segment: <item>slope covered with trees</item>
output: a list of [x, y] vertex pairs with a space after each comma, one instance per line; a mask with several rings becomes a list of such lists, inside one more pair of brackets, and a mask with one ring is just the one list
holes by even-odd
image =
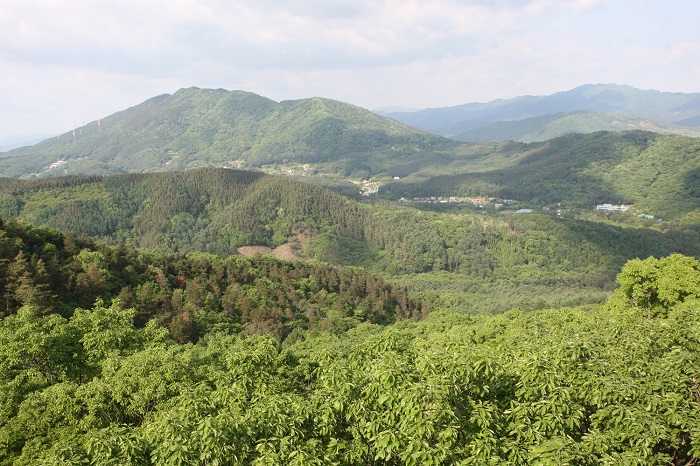
[[[58, 176], [66, 174], [95, 174], [181, 170], [208, 166], [249, 167], [265, 164], [295, 162], [332, 164], [331, 170], [348, 174], [360, 170], [363, 174], [381, 172], [404, 157], [450, 145], [449, 141], [349, 104], [321, 98], [276, 102], [249, 92], [190, 88], [180, 90], [172, 95], [161, 95], [135, 106], [33, 146], [17, 149], [0, 155], [0, 176], [12, 177], [31, 176]], [[50, 169], [58, 160], [60, 165]]]
[[562, 202], [589, 207], [604, 203], [633, 204], [638, 211], [689, 224], [699, 225], [700, 197], [698, 193], [700, 164], [700, 139], [678, 136], [667, 136], [641, 131], [631, 131], [622, 133], [595, 133], [588, 135], [571, 135], [539, 143], [528, 144], [504, 143], [503, 158], [510, 152], [512, 160], [509, 165], [489, 170], [470, 170], [468, 165], [456, 170], [452, 164], [452, 175], [435, 167], [427, 167], [409, 177], [385, 185], [379, 193], [392, 198], [435, 196], [488, 196], [519, 199], [540, 204]]
[[274, 247], [284, 243], [296, 228], [332, 226], [338, 234], [362, 240], [363, 223], [369, 212], [368, 208], [323, 188], [280, 177], [275, 177], [253, 172], [223, 169], [203, 169], [194, 171], [148, 174], [123, 175], [110, 177], [67, 177], [42, 180], [5, 180], [0, 187], [0, 216], [7, 218], [17, 217], [35, 224], [104, 239], [114, 243], [124, 241], [130, 246], [164, 252], [183, 252], [200, 251], [231, 254], [242, 245], [266, 245]]
[[139, 327], [151, 320], [168, 328], [176, 341], [195, 341], [197, 337], [214, 329], [231, 333], [244, 332], [249, 334], [264, 333], [283, 339], [296, 329], [321, 328], [344, 329], [361, 322], [390, 323], [402, 318], [422, 318], [426, 313], [421, 303], [409, 298], [406, 291], [360, 269], [335, 268], [317, 263], [282, 262], [268, 256], [249, 259], [239, 256], [222, 257], [209, 254], [173, 255], [154, 255], [137, 252], [124, 246], [112, 247], [94, 243], [91, 239], [14, 221], [0, 226], [0, 316], [12, 316], [23, 306], [32, 306], [38, 315], [55, 314], [69, 317], [76, 307], [90, 307], [99, 299], [108, 302], [115, 298], [135, 311], [129, 318]]
[[700, 262], [675, 254], [666, 258], [631, 261], [620, 272], [618, 292], [606, 305], [592, 310], [556, 309], [525, 313], [516, 310], [494, 317], [435, 312], [422, 322], [403, 321], [387, 328], [365, 323], [343, 333], [303, 332], [281, 344], [266, 336], [243, 337], [211, 329], [194, 344], [179, 345], [168, 338], [166, 331], [150, 323], [141, 328], [131, 323], [137, 311], [101, 302], [63, 317], [29, 305], [0, 321], [0, 464], [109, 464], [168, 465], [204, 464], [317, 465], [337, 464], [416, 465], [491, 464], [611, 464], [690, 465], [700, 460], [700, 311]]
[[335, 264], [359, 266], [401, 282], [430, 299], [450, 300], [455, 295], [459, 301], [449, 304], [465, 310], [503, 311], [516, 304], [529, 308], [562, 303], [600, 301], [611, 289], [615, 273], [629, 259], [653, 255], [662, 256], [677, 252], [698, 256], [699, 233], [687, 228], [652, 229], [648, 227], [627, 228], [603, 223], [539, 215], [493, 217], [475, 213], [440, 213], [420, 210], [410, 206], [387, 204], [360, 204], [322, 188], [279, 177], [224, 169], [208, 169], [196, 171], [102, 177], [55, 178], [43, 180], [5, 180], [0, 186], [0, 217], [20, 219], [79, 235], [86, 234], [115, 245], [120, 244], [160, 253], [208, 252], [218, 254], [235, 254], [239, 246], [294, 244], [299, 255]]

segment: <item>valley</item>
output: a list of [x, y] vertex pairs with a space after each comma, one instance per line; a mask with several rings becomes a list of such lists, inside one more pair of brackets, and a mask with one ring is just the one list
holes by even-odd
[[[700, 261], [700, 142], [691, 128], [678, 135], [638, 130], [577, 132], [533, 140], [458, 141], [334, 100], [319, 98], [277, 102], [249, 92], [190, 88], [157, 97], [41, 143], [0, 153], [0, 464], [301, 464], [514, 464], [694, 464], [700, 457]], [[674, 106], [686, 105], [683, 115], [654, 99], [644, 117], [692, 119], [693, 101], [674, 94]], [[594, 86], [584, 88], [594, 102], [622, 99]], [[525, 114], [537, 98], [502, 103]], [[490, 103], [494, 115], [505, 109]]]
[[[468, 312], [502, 312], [514, 306], [529, 309], [573, 303], [601, 303], [612, 290], [615, 271], [633, 257], [662, 256], [675, 252], [697, 256], [700, 242], [700, 197], [695, 189], [700, 162], [700, 142], [692, 137], [635, 131], [567, 135], [541, 142], [457, 142], [421, 131], [345, 103], [319, 98], [278, 102], [247, 92], [191, 88], [157, 97], [69, 133], [34, 146], [7, 152], [0, 159], [0, 172], [21, 179], [5, 181], [0, 189], [0, 215], [92, 237], [99, 240], [160, 253], [205, 252], [234, 255], [240, 247], [278, 248], [301, 231], [306, 240], [292, 252], [296, 257], [364, 268], [403, 285], [432, 302]], [[626, 213], [596, 209], [603, 204], [632, 206]], [[57, 158], [32, 176], [32, 169]], [[673, 96], [672, 106], [682, 97]]]

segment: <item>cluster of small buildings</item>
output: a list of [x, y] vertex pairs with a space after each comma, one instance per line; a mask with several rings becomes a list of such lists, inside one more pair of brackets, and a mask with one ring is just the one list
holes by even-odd
[[57, 168], [67, 163], [66, 162], [65, 160], [57, 160], [57, 161], [51, 164], [48, 168], [50, 169]]
[[376, 194], [382, 184], [378, 182], [373, 182], [366, 180], [361, 181], [361, 182], [353, 180], [348, 180], [353, 183], [360, 186], [360, 194], [367, 196], [371, 194]]
[[[278, 165], [274, 164], [268, 165], [261, 165], [260, 170], [268, 174], [278, 175], [282, 174], [288, 176], [308, 176], [314, 174], [313, 168], [312, 164], [308, 163], [298, 164], [300, 163], [291, 163], [287, 164]], [[239, 169], [243, 167], [245, 163], [245, 160], [236, 160], [228, 163], [228, 168], [235, 168]]]
[[601, 205], [597, 205], [596, 207], [596, 211], [619, 212], [626, 212], [631, 207], [628, 205], [619, 205], [607, 204], [603, 204]]
[[438, 197], [415, 197], [412, 199], [400, 198], [398, 202], [411, 203], [467, 203], [471, 203], [480, 207], [484, 207], [485, 201], [480, 199], [476, 199], [452, 196], [448, 197], [436, 196]]
[[441, 203], [463, 203], [464, 201], [459, 199], [456, 197], [415, 197], [412, 199], [400, 198], [398, 202], [405, 203], [434, 203], [432, 204]]
[[399, 199], [399, 202], [410, 203], [431, 203], [435, 204], [440, 203], [469, 203], [480, 208], [492, 208], [499, 209], [505, 205], [515, 203], [516, 201], [512, 199], [491, 198], [476, 198], [452, 196], [448, 197], [437, 196], [435, 197], [414, 197], [413, 200], [404, 198]]

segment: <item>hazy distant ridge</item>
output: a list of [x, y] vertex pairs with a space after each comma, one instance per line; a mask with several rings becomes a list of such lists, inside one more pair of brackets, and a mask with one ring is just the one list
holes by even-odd
[[626, 115], [590, 110], [578, 110], [532, 117], [514, 121], [500, 121], [456, 134], [450, 137], [455, 140], [467, 142], [478, 141], [501, 141], [512, 140], [520, 142], [539, 142], [574, 133], [586, 134], [598, 131], [614, 131], [641, 130], [662, 134], [677, 134], [700, 138], [700, 128], [696, 128], [675, 126], [646, 118], [633, 115]]
[[[484, 103], [469, 103], [456, 106], [426, 109], [415, 112], [395, 112], [382, 114], [416, 127], [441, 135], [461, 140], [493, 140], [493, 129], [488, 126], [498, 122], [510, 122], [577, 111], [593, 111], [634, 117], [638, 119], [650, 120], [648, 129], [654, 131], [661, 129], [666, 132], [683, 133], [681, 129], [672, 130], [662, 124], [694, 127], [700, 125], [700, 93], [676, 93], [637, 89], [629, 86], [609, 84], [587, 84], [574, 89], [545, 96], [522, 96], [509, 99], [499, 99]], [[512, 139], [525, 141], [544, 140], [530, 135], [522, 136], [525, 127], [532, 126], [533, 121], [528, 121], [524, 127], [511, 134], [505, 133], [499, 140]], [[557, 134], [547, 134], [551, 137], [574, 132], [587, 132], [585, 125], [572, 125]], [[598, 126], [595, 130], [634, 129], [623, 127], [602, 127]], [[479, 128], [486, 130], [483, 138], [477, 137]]]

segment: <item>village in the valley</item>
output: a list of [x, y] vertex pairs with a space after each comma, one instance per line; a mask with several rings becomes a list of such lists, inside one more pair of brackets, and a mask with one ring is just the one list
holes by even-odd
[[[432, 196], [428, 197], [399, 198], [398, 202], [403, 203], [428, 204], [458, 204], [471, 205], [479, 209], [494, 210], [502, 214], [525, 214], [535, 212], [534, 208], [521, 208], [514, 210], [509, 207], [518, 206], [522, 203], [517, 200], [492, 197]], [[324, 173], [320, 173], [309, 163], [292, 163], [290, 164], [262, 166], [261, 171], [270, 174], [293, 176], [328, 176]], [[357, 180], [349, 179], [344, 179], [357, 187], [360, 195], [369, 196], [377, 194], [384, 181], [370, 180]], [[595, 206], [595, 212], [602, 213], [622, 213], [631, 212], [635, 209], [633, 205], [604, 203]], [[571, 211], [562, 208], [561, 202], [554, 205], [546, 205], [541, 208], [542, 212], [547, 212], [561, 216]], [[44, 170], [54, 169], [62, 167], [66, 164], [65, 160], [60, 159], [44, 168]], [[643, 219], [662, 221], [658, 217], [645, 213], [635, 212], [636, 217]], [[244, 161], [238, 160], [229, 164], [240, 169]], [[399, 177], [395, 176], [392, 181], [399, 181]]]

